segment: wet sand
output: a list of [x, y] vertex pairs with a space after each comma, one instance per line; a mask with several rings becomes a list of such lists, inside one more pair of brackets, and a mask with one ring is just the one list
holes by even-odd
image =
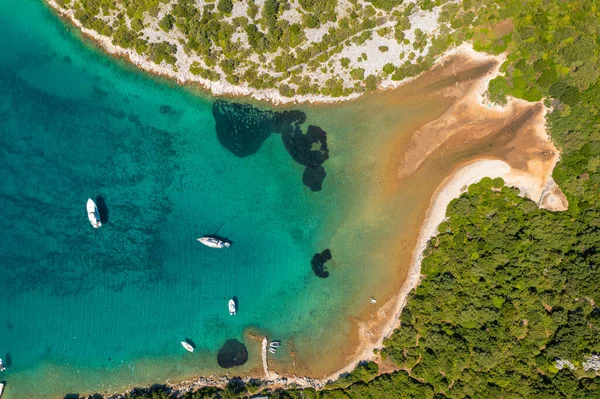
[[[562, 211], [568, 204], [550, 177], [560, 155], [545, 133], [545, 109], [541, 103], [528, 103], [513, 99], [503, 108], [483, 104], [483, 92], [499, 67], [500, 60], [464, 51], [450, 57], [442, 64], [396, 90], [369, 95], [353, 104], [357, 116], [349, 124], [360, 130], [362, 117], [365, 127], [378, 117], [387, 119], [388, 131], [355, 132], [349, 140], [353, 147], [362, 149], [360, 156], [343, 165], [348, 175], [371, 182], [360, 188], [365, 197], [358, 203], [352, 217], [333, 234], [330, 246], [333, 254], [344, 253], [346, 243], [357, 243], [351, 233], [355, 231], [374, 232], [379, 229], [383, 244], [365, 245], [365, 263], [379, 265], [373, 272], [374, 284], [365, 283], [363, 308], [349, 319], [352, 328], [348, 334], [336, 338], [344, 344], [334, 345], [336, 356], [306, 358], [300, 355], [303, 367], [284, 368], [296, 375], [302, 372], [326, 380], [336, 378], [340, 373], [351, 371], [360, 360], [375, 359], [374, 349], [381, 347], [383, 339], [392, 333], [408, 293], [418, 284], [422, 250], [445, 216], [445, 210], [451, 199], [485, 176], [503, 177], [508, 185], [514, 186], [541, 206]], [[409, 119], [396, 116], [399, 110], [407, 107], [415, 111]], [[372, 294], [379, 300], [375, 305], [368, 302]], [[332, 110], [324, 106], [330, 118]], [[340, 263], [353, 261], [337, 258]]]
[[[375, 352], [398, 325], [398, 318], [410, 291], [418, 284], [423, 250], [429, 239], [434, 236], [450, 201], [485, 176], [504, 178], [507, 185], [516, 187], [541, 206], [557, 210], [565, 209], [568, 204], [550, 177], [560, 155], [545, 133], [545, 110], [542, 104], [511, 100], [504, 108], [485, 104], [483, 93], [489, 80], [496, 75], [500, 62], [498, 58], [486, 57], [463, 48], [436, 67], [396, 90], [373, 93], [345, 107], [318, 106], [310, 108], [311, 122], [324, 127], [331, 119], [340, 121], [329, 138], [336, 151], [326, 165], [329, 174], [326, 184], [345, 186], [349, 195], [357, 197], [346, 219], [340, 223], [329, 223], [328, 241], [322, 244], [334, 253], [334, 263], [329, 265], [333, 274], [342, 274], [362, 264], [369, 268], [369, 279], [362, 282], [348, 302], [358, 306], [345, 321], [347, 329], [332, 322], [328, 336], [315, 348], [315, 340], [289, 339], [283, 345], [288, 357], [267, 357], [262, 370], [243, 374], [248, 377], [268, 374], [269, 388], [291, 385], [321, 387], [328, 381], [352, 370], [360, 360], [381, 360]], [[256, 331], [253, 335], [257, 344], [266, 332]], [[363, 245], [364, 249], [357, 259], [356, 245]], [[393, 366], [387, 363], [382, 369], [390, 371]], [[376, 305], [369, 302], [373, 295], [377, 300]]]
[[[263, 338], [268, 332], [256, 328], [248, 329], [243, 337], [252, 357], [243, 369], [230, 369], [228, 376], [239, 375], [262, 378], [267, 374], [272, 387], [290, 384], [320, 387], [328, 380], [353, 369], [360, 360], [377, 359], [373, 349], [381, 347], [383, 339], [393, 331], [408, 294], [419, 281], [422, 249], [444, 217], [447, 204], [470, 184], [486, 176], [500, 176], [542, 206], [559, 210], [567, 205], [550, 178], [559, 153], [545, 135], [545, 110], [541, 103], [532, 104], [513, 100], [503, 109], [482, 103], [482, 90], [498, 69], [499, 60], [465, 51], [448, 57], [445, 62], [395, 90], [375, 92], [344, 106], [307, 107], [311, 123], [325, 128], [333, 151], [326, 165], [328, 176], [325, 184], [348, 195], [341, 202], [352, 204], [344, 220], [327, 223], [323, 248], [330, 248], [335, 257], [328, 267], [336, 278], [348, 278], [354, 296], [348, 299], [350, 310], [344, 309], [339, 313], [351, 315], [340, 326], [333, 320], [322, 343], [302, 338], [286, 340], [281, 351], [288, 357], [263, 356]], [[224, 385], [227, 378], [209, 377], [172, 385], [182, 389], [207, 385]], [[369, 268], [368, 279], [352, 283], [348, 275], [364, 266]], [[373, 295], [377, 300], [376, 305], [368, 302]], [[332, 126], [332, 120], [338, 120], [338, 125]]]

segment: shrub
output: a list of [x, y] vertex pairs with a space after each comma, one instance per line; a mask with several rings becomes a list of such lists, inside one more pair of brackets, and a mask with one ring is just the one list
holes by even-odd
[[389, 74], [393, 73], [395, 69], [395, 67], [392, 63], [388, 63], [384, 65], [383, 70], [384, 73]]
[[389, 11], [393, 8], [403, 3], [403, 0], [365, 0], [372, 4], [376, 7], [384, 10]]
[[365, 86], [366, 90], [371, 91], [376, 90], [377, 88], [378, 83], [377, 78], [375, 75], [370, 75], [366, 78], [365, 82]]
[[219, 0], [219, 2], [217, 6], [217, 10], [223, 14], [229, 14], [231, 13], [233, 9], [233, 5], [232, 0]]
[[350, 76], [355, 80], [363, 80], [364, 78], [364, 69], [362, 68], [356, 68], [352, 70], [351, 69]]
[[166, 13], [164, 16], [159, 22], [159, 26], [163, 31], [168, 32], [171, 30], [175, 21], [174, 17], [170, 14]]

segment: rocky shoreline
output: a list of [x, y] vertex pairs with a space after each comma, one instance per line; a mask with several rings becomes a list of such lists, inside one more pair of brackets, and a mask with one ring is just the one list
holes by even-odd
[[[56, 0], [44, 0], [48, 5], [58, 14], [80, 30], [83, 35], [93, 40], [107, 53], [114, 56], [126, 58], [130, 63], [143, 70], [152, 74], [175, 80], [180, 84], [188, 84], [195, 85], [215, 96], [240, 97], [249, 97], [261, 101], [265, 101], [274, 105], [295, 104], [307, 103], [312, 104], [321, 104], [345, 102], [361, 98], [365, 93], [354, 92], [349, 95], [329, 96], [318, 94], [294, 95], [290, 97], [282, 95], [278, 88], [257, 89], [245, 84], [233, 84], [223, 79], [217, 81], [213, 81], [191, 73], [188, 66], [195, 61], [180, 51], [178, 55], [178, 61], [187, 66], [188, 68], [176, 68], [164, 62], [157, 64], [149, 60], [132, 49], [126, 49], [113, 44], [111, 37], [105, 36], [83, 26], [81, 22], [76, 18], [72, 10], [63, 8]], [[377, 89], [384, 90], [396, 88], [417, 76], [413, 76], [401, 80], [383, 79]], [[430, 31], [436, 30], [431, 18], [419, 18], [420, 22], [410, 29]], [[448, 56], [460, 51], [461, 46], [449, 49], [437, 58], [434, 66], [440, 63]], [[372, 46], [376, 47], [380, 40], [383, 44], [391, 45], [387, 39], [374, 35]], [[379, 64], [384, 61], [373, 59], [368, 62]], [[354, 52], [359, 53], [362, 48], [355, 48]], [[389, 56], [387, 54], [383, 60], [388, 60]], [[398, 45], [400, 49], [406, 45]], [[393, 52], [390, 50], [385, 54]]]

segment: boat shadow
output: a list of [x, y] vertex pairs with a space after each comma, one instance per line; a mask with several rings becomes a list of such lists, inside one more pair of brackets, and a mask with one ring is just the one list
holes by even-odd
[[192, 348], [196, 349], [197, 345], [194, 342], [194, 341], [187, 337], [183, 340], [187, 343], [192, 346]]
[[109, 221], [109, 210], [106, 204], [104, 197], [100, 195], [99, 194], [96, 198], [95, 202], [100, 216], [100, 220], [102, 224], [107, 224]]
[[3, 360], [4, 366], [8, 368], [12, 366], [12, 358], [9, 352], [7, 352], [3, 358]]
[[234, 302], [236, 310], [236, 313], [240, 312], [239, 311], [239, 302], [237, 296], [233, 296], [232, 299]]

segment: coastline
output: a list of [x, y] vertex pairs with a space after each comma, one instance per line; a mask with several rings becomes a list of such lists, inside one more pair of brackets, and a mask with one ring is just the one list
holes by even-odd
[[[552, 171], [558, 159], [558, 152], [550, 142], [545, 129], [545, 118], [546, 110], [539, 104], [533, 104], [539, 111], [527, 126], [528, 134], [548, 146], [540, 149], [549, 153], [547, 161], [525, 158], [526, 167], [515, 167], [503, 160], [482, 156], [461, 165], [441, 182], [431, 197], [413, 249], [407, 276], [392, 298], [377, 308], [375, 316], [368, 322], [359, 322], [358, 326], [360, 339], [353, 356], [349, 357], [344, 366], [322, 378], [301, 377], [285, 373], [279, 374], [268, 369], [268, 359], [263, 355], [263, 376], [247, 375], [241, 379], [247, 382], [259, 377], [264, 389], [275, 389], [289, 387], [310, 388], [321, 389], [330, 381], [337, 379], [342, 374], [351, 372], [360, 361], [377, 360], [378, 356], [376, 350], [382, 347], [384, 341], [400, 325], [399, 316], [408, 299], [410, 293], [418, 284], [421, 278], [421, 263], [423, 259], [423, 252], [429, 240], [436, 235], [438, 226], [445, 218], [445, 214], [448, 204], [463, 193], [469, 185], [477, 182], [486, 177], [494, 178], [499, 177], [503, 178], [506, 185], [519, 189], [522, 196], [530, 198], [542, 208], [558, 211], [565, 210], [568, 204], [552, 178]], [[484, 93], [486, 86], [482, 82], [465, 94], [466, 99], [491, 117], [495, 114], [513, 113], [516, 107], [523, 104], [532, 105], [512, 98], [505, 107], [492, 107], [485, 103]], [[201, 377], [169, 386], [173, 391], [185, 392], [208, 385], [223, 387], [228, 382], [227, 377]], [[481, 61], [498, 60], [498, 57], [492, 57], [473, 52], [473, 57]], [[486, 82], [496, 76], [498, 68], [483, 78]], [[445, 115], [452, 115], [453, 110], [449, 109]]]
[[[43, 0], [47, 5], [61, 17], [77, 28], [82, 35], [94, 41], [105, 53], [120, 58], [125, 58], [132, 65], [148, 73], [176, 81], [179, 85], [191, 85], [197, 87], [213, 96], [251, 98], [255, 100], [267, 102], [273, 105], [278, 106], [297, 104], [306, 104], [319, 105], [340, 103], [359, 99], [370, 92], [356, 93], [346, 96], [335, 97], [320, 95], [295, 95], [291, 97], [282, 96], [278, 89], [255, 89], [248, 86], [239, 86], [223, 81], [214, 82], [193, 74], [188, 71], [175, 71], [164, 63], [156, 64], [146, 59], [132, 49], [127, 49], [114, 45], [111, 38], [100, 34], [93, 30], [84, 27], [74, 16], [72, 11], [65, 10], [54, 0]], [[476, 52], [470, 43], [465, 42], [458, 46], [450, 48], [438, 57], [430, 69], [443, 63], [448, 57], [460, 53], [479, 58], [487, 58], [484, 54]], [[385, 91], [397, 88], [416, 78], [423, 73], [397, 81], [386, 81], [379, 84], [376, 91]]]
[[[523, 195], [530, 198], [543, 208], [545, 203], [557, 203], [556, 200], [544, 201], [549, 196], [554, 195], [556, 186], [550, 176], [541, 190], [536, 186], [538, 182], [526, 175], [515, 170], [505, 161], [485, 159], [473, 162], [459, 168], [440, 185], [432, 198], [415, 246], [408, 274], [397, 295], [378, 309], [377, 313], [381, 315], [391, 314], [383, 328], [384, 333], [376, 339], [376, 343], [366, 342], [357, 348], [356, 353], [346, 367], [341, 368], [322, 379], [314, 379], [306, 377], [283, 377], [273, 372], [269, 372], [266, 353], [263, 357], [263, 365], [266, 387], [271, 388], [290, 386], [321, 388], [330, 380], [336, 379], [342, 374], [352, 371], [359, 361], [376, 359], [374, 350], [381, 347], [383, 342], [399, 325], [399, 316], [411, 291], [417, 286], [421, 277], [420, 271], [424, 248], [429, 240], [437, 234], [437, 228], [444, 219], [447, 206], [452, 199], [458, 197], [469, 184], [476, 183], [484, 177], [502, 177], [507, 185], [518, 188]], [[133, 51], [114, 46], [109, 39], [85, 28], [69, 13], [62, 11], [54, 0], [47, 0], [48, 4], [63, 17], [69, 19], [84, 35], [93, 39], [109, 54], [125, 57], [133, 64], [144, 71], [174, 79], [180, 84], [195, 84], [217, 96], [238, 96], [247, 97], [277, 105], [296, 103], [327, 104], [354, 100], [364, 95], [356, 94], [346, 97], [304, 96], [282, 97], [277, 90], [259, 90], [216, 82], [205, 81], [188, 73], [179, 75], [171, 70], [147, 61]], [[462, 53], [475, 59], [495, 59], [499, 61], [496, 70], [482, 81], [480, 89], [476, 91], [477, 101], [480, 105], [495, 111], [500, 111], [520, 100], [511, 99], [506, 107], [492, 106], [486, 102], [484, 95], [488, 82], [498, 74], [503, 56], [493, 57], [476, 52], [469, 44], [463, 44], [448, 51], [438, 58], [433, 66], [441, 64], [449, 57], [458, 53]], [[208, 385], [217, 386], [224, 386], [228, 381], [227, 377], [212, 376], [198, 378], [178, 384], [169, 385], [173, 390], [182, 391], [193, 389]], [[381, 85], [377, 91], [390, 90], [403, 85], [419, 76], [419, 75], [388, 85]], [[369, 335], [369, 328], [366, 323], [360, 326], [360, 336]], [[253, 378], [249, 376], [242, 380], [248, 381]]]

